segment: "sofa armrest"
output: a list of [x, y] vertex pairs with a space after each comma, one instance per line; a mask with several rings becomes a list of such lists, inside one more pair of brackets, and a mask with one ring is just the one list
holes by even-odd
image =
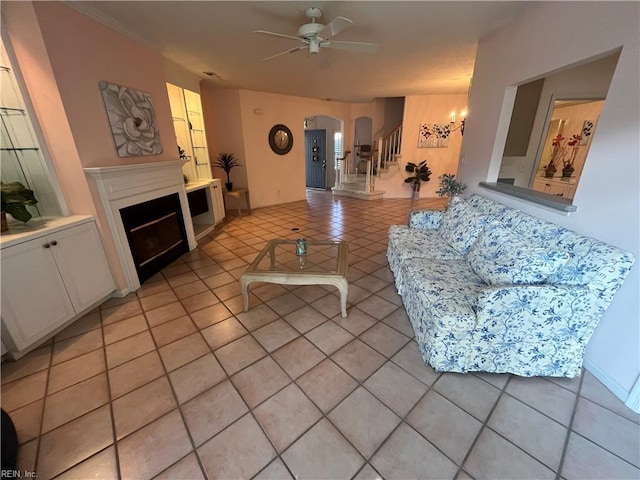
[[558, 285], [515, 285], [499, 287], [488, 287], [479, 293], [477, 309], [477, 324], [480, 336], [488, 336], [509, 343], [534, 341], [539, 342], [572, 339], [579, 344], [586, 345], [604, 311], [601, 302], [593, 292], [586, 287]]
[[443, 211], [435, 210], [414, 210], [409, 212], [408, 219], [408, 224], [409, 228], [428, 229], [436, 229], [440, 226], [444, 213]]

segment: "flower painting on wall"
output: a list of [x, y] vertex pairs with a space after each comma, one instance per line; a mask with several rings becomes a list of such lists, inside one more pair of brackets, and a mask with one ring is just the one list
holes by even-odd
[[449, 124], [421, 124], [420, 126], [418, 144], [418, 148], [444, 148], [448, 147], [449, 136], [451, 132], [451, 128]]
[[156, 118], [150, 94], [103, 81], [99, 83], [117, 150], [118, 156], [124, 157], [162, 154], [162, 147], [160, 141], [159, 133], [156, 123]]
[[586, 146], [590, 139], [593, 133], [594, 129], [594, 122], [590, 120], [584, 120], [582, 129], [581, 134], [581, 140], [579, 144], [581, 146]]

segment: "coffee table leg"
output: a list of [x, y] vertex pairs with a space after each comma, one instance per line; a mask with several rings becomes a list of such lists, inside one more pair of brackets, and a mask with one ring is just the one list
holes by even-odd
[[338, 282], [337, 287], [340, 293], [341, 314], [343, 318], [347, 318], [347, 313], [346, 308], [348, 292], [348, 283], [346, 280], [343, 282]]
[[241, 284], [241, 291], [243, 296], [244, 306], [244, 312], [247, 312], [249, 308], [249, 302], [248, 285], [251, 281], [244, 279], [246, 278], [241, 277], [240, 286]]

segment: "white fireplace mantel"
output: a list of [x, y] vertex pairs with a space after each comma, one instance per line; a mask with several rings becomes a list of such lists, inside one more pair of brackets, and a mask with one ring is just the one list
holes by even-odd
[[109, 224], [110, 229], [127, 283], [127, 293], [135, 291], [139, 288], [140, 284], [120, 213], [120, 209], [172, 194], [178, 193], [180, 200], [189, 250], [194, 250], [197, 245], [195, 237], [183, 178], [182, 168], [184, 161], [175, 161], [101, 167], [92, 167], [83, 169], [95, 181]]

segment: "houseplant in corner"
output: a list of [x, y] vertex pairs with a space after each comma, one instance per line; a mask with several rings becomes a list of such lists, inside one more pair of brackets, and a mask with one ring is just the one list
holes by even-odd
[[14, 219], [27, 223], [33, 216], [27, 211], [26, 206], [32, 206], [38, 203], [34, 196], [34, 192], [18, 182], [13, 182], [9, 183], [0, 183], [0, 190], [1, 216], [2, 217], [1, 228], [2, 232], [8, 230], [6, 218], [6, 213], [9, 213]]
[[447, 196], [450, 204], [453, 198], [463, 192], [466, 188], [465, 184], [455, 179], [455, 174], [449, 174], [445, 173], [439, 177], [440, 182], [439, 185], [440, 188], [434, 192], [441, 197]]
[[421, 182], [428, 182], [432, 173], [430, 169], [428, 168], [426, 159], [425, 160], [416, 165], [416, 164], [412, 162], [408, 162], [405, 167], [405, 171], [414, 174], [403, 181], [406, 183], [410, 183], [412, 187], [414, 200], [419, 199], [420, 186]]
[[237, 160], [232, 153], [221, 152], [218, 155], [215, 162], [214, 161], [214, 166], [222, 169], [225, 171], [227, 177], [227, 181], [225, 185], [228, 191], [232, 191], [233, 184], [230, 180], [230, 171], [235, 167], [241, 166], [240, 165]]

